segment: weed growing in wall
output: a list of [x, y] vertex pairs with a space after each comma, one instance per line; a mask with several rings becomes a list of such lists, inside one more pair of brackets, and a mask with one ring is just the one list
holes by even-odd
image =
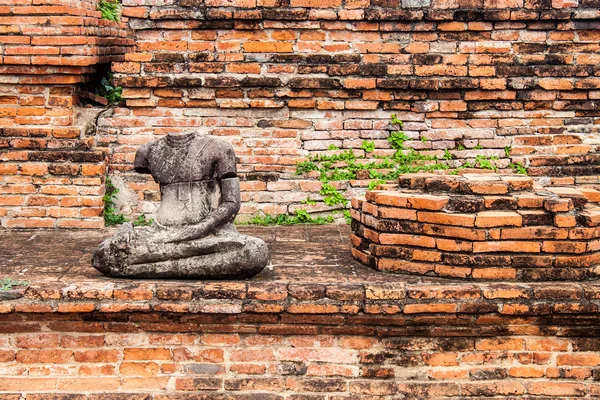
[[[106, 177], [105, 184], [105, 195], [103, 196], [104, 206], [103, 217], [104, 215], [105, 226], [112, 226], [122, 224], [130, 221], [121, 213], [117, 213], [115, 206], [116, 195], [120, 190], [111, 182], [110, 178]], [[147, 219], [145, 215], [140, 215], [131, 221], [134, 226], [144, 226], [151, 225], [153, 221], [153, 218]]]
[[100, 11], [102, 15], [102, 19], [118, 22], [120, 21], [120, 17], [121, 5], [119, 0], [109, 1], [111, 0], [101, 0], [97, 6], [97, 11]]
[[14, 289], [15, 287], [19, 287], [26, 286], [30, 285], [30, 282], [24, 281], [15, 280], [9, 277], [5, 277], [5, 278], [0, 279], [0, 291], [8, 291]]
[[102, 78], [99, 84], [96, 88], [95, 93], [99, 96], [103, 97], [108, 100], [109, 103], [117, 103], [122, 101], [122, 87], [118, 86], [114, 86], [113, 81], [113, 75], [109, 72], [106, 76]]
[[335, 221], [333, 216], [323, 216], [311, 217], [306, 210], [299, 209], [295, 211], [295, 215], [282, 214], [273, 216], [268, 214], [264, 215], [258, 215], [247, 221], [237, 222], [238, 225], [260, 225], [264, 226], [273, 225], [282, 225], [305, 224], [315, 224], [320, 225], [334, 222]]
[[[441, 160], [434, 156], [425, 155], [414, 149], [406, 149], [405, 142], [411, 139], [402, 131], [403, 123], [394, 113], [391, 118], [391, 123], [400, 129], [391, 132], [387, 140], [395, 151], [392, 157], [375, 155], [366, 162], [368, 154], [375, 150], [375, 143], [364, 140], [361, 147], [365, 154], [357, 156], [353, 150], [346, 150], [333, 154], [326, 154], [320, 153], [311, 156], [296, 165], [296, 175], [307, 175], [317, 171], [320, 179], [323, 183], [320, 193], [323, 197], [322, 202], [331, 207], [340, 207], [346, 221], [351, 222], [350, 214], [347, 208], [349, 200], [329, 182], [338, 181], [345, 182], [358, 179], [359, 171], [363, 180], [366, 174], [369, 180], [368, 190], [373, 190], [381, 184], [396, 181], [399, 176], [406, 173], [427, 172], [441, 170], [448, 170], [448, 174], [457, 175], [460, 169], [469, 168], [476, 168], [495, 171], [497, 167], [495, 162], [499, 158], [494, 156], [477, 155], [473, 163], [466, 161], [457, 168], [451, 168], [447, 163], [455, 159], [454, 155], [446, 148]], [[304, 223], [310, 218], [305, 210], [296, 210], [296, 216], [280, 215], [273, 216], [269, 215], [256, 216], [243, 224], [255, 224], [262, 225]], [[527, 174], [526, 168], [517, 164], [509, 164], [519, 174]], [[316, 204], [315, 199], [306, 199], [303, 204]], [[334, 220], [334, 214], [341, 210], [334, 210], [326, 219]], [[338, 146], [330, 145], [328, 151], [338, 151]], [[505, 153], [509, 158], [511, 147], [505, 147]], [[461, 151], [466, 149], [460, 143], [456, 150]], [[477, 150], [484, 149], [480, 144], [472, 149]], [[422, 135], [421, 141], [425, 143], [429, 140]], [[298, 212], [302, 212], [303, 218], [297, 218]]]
[[115, 205], [116, 195], [120, 190], [114, 186], [109, 178], [107, 177], [105, 182], [105, 195], [103, 196], [104, 206], [103, 217], [104, 215], [105, 226], [112, 226], [116, 225], [121, 224], [128, 221], [123, 214], [117, 214], [116, 212]]

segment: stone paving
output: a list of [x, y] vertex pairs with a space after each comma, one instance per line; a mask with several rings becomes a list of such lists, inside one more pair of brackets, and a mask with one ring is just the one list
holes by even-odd
[[[444, 279], [407, 276], [396, 276], [375, 271], [355, 261], [351, 255], [349, 238], [351, 233], [348, 225], [326, 225], [322, 226], [297, 225], [293, 226], [261, 227], [242, 226], [238, 229], [243, 233], [259, 237], [268, 243], [272, 252], [272, 264], [249, 281], [308, 283], [315, 282], [324, 283], [328, 282], [353, 283], [394, 281], [412, 283], [441, 283], [450, 281]], [[26, 280], [36, 284], [61, 282], [67, 284], [76, 282], [105, 281], [126, 283], [131, 280], [106, 277], [91, 267], [91, 254], [98, 244], [104, 239], [114, 234], [114, 227], [102, 230], [66, 230], [8, 231], [0, 232], [0, 276], [8, 276], [15, 279]]]

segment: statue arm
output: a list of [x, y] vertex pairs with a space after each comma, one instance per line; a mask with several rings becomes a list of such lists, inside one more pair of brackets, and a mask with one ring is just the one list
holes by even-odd
[[240, 190], [239, 177], [220, 179], [221, 197], [221, 202], [218, 207], [200, 222], [194, 225], [186, 227], [165, 242], [176, 242], [192, 240], [204, 237], [210, 234], [219, 227], [224, 225], [229, 222], [233, 221], [239, 210], [241, 205], [240, 196]]
[[150, 148], [150, 142], [139, 147], [136, 153], [134, 163], [134, 170], [139, 173], [147, 173], [147, 174], [151, 173], [150, 168], [149, 170], [148, 156]]

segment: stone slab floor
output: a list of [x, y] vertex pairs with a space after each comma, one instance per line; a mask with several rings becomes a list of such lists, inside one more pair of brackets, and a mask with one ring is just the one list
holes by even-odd
[[[456, 281], [442, 279], [390, 274], [375, 271], [357, 262], [351, 257], [349, 240], [350, 230], [348, 225], [331, 225], [318, 226], [304, 225], [267, 227], [243, 226], [238, 228], [241, 233], [260, 237], [268, 243], [272, 251], [271, 265], [250, 280], [257, 282], [306, 283], [354, 283], [377, 282], [432, 283], [448, 283]], [[26, 280], [34, 284], [49, 283], [58, 283], [69, 284], [77, 282], [103, 281], [126, 282], [130, 280], [105, 277], [91, 266], [91, 254], [102, 240], [114, 234], [116, 228], [108, 228], [103, 230], [49, 230], [27, 231], [0, 231], [0, 276], [8, 276], [14, 279]]]

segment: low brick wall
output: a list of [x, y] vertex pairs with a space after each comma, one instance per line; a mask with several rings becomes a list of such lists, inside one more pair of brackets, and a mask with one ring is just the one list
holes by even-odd
[[408, 174], [401, 177], [399, 185], [384, 185], [385, 190], [368, 191], [365, 196], [352, 199], [353, 254], [360, 262], [382, 271], [459, 278], [534, 281], [547, 280], [581, 280], [598, 278], [599, 248], [600, 192], [585, 188], [541, 186], [530, 177], [489, 174], [466, 174], [462, 176], [442, 175]]
[[600, 336], [598, 321], [600, 287], [596, 284], [537, 284], [343, 283], [264, 283], [251, 281], [212, 283], [74, 283], [67, 285], [36, 284], [28, 289], [22, 299], [0, 302], [0, 396], [4, 399], [122, 399], [291, 399], [296, 400], [430, 398], [499, 398], [514, 399], [549, 398], [597, 398], [600, 394], [598, 379]]

